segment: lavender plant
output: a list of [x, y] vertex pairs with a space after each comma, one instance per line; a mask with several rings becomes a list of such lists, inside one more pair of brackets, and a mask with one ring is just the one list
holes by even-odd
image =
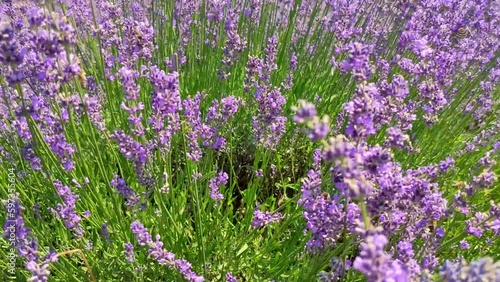
[[5, 207], [0, 214], [3, 227], [0, 243], [0, 281], [434, 281], [500, 281], [500, 223], [499, 154], [500, 4], [493, 0], [404, 1], [276, 0], [150, 0], [146, 1], [112, 0], [3, 1], [0, 7], [0, 195]]

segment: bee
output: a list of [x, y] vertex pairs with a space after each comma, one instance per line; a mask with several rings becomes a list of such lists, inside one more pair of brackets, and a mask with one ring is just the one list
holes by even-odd
[[454, 36], [461, 39], [468, 37], [469, 33], [469, 29], [465, 26], [460, 26], [453, 34]]
[[462, 26], [452, 31], [452, 35], [451, 39], [453, 43], [457, 44], [459, 40], [469, 37], [470, 33], [470, 31], [468, 27], [466, 26]]
[[432, 220], [429, 224], [428, 227], [430, 232], [433, 233], [437, 228], [438, 222], [436, 220]]
[[79, 82], [81, 87], [84, 88], [88, 87], [87, 86], [87, 79], [85, 71], [81, 68], [80, 71], [77, 76], [78, 82]]
[[138, 41], [142, 41], [143, 39], [143, 34], [136, 26], [133, 30], [134, 33]]
[[470, 131], [474, 131], [480, 127], [480, 122], [478, 120], [474, 119], [475, 120], [471, 121], [467, 127], [467, 130]]
[[466, 183], [463, 181], [456, 181], [453, 186], [457, 188], [462, 189], [466, 187]]

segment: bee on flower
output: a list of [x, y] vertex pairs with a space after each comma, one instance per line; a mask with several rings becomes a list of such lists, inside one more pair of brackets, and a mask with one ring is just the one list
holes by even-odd
[[468, 37], [470, 33], [470, 29], [466, 26], [462, 26], [458, 28], [453, 32], [453, 36], [457, 38], [462, 39]]

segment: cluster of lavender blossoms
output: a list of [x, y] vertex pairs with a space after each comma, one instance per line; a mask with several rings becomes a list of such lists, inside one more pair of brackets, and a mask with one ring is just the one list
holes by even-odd
[[236, 114], [241, 103], [238, 98], [231, 96], [223, 98], [219, 101], [214, 99], [205, 116], [205, 120], [202, 120], [202, 113], [200, 110], [201, 99], [207, 94], [197, 93], [193, 98], [186, 98], [183, 102], [185, 120], [188, 126], [186, 136], [188, 143], [189, 150], [186, 152], [186, 156], [191, 160], [198, 163], [202, 157], [202, 150], [199, 143], [201, 138], [203, 146], [214, 150], [223, 152], [227, 151], [226, 140], [222, 135], [223, 131], [228, 126], [225, 126], [230, 120]]
[[280, 88], [273, 86], [271, 80], [273, 72], [277, 70], [277, 52], [278, 44], [277, 37], [274, 36], [268, 39], [268, 44], [265, 50], [265, 59], [260, 59], [256, 57], [250, 57], [247, 64], [245, 78], [245, 88], [247, 92], [254, 88], [254, 94], [257, 105], [257, 115], [252, 117], [255, 140], [261, 147], [276, 148], [286, 130], [286, 124], [287, 119], [283, 114], [283, 108], [286, 103], [286, 98], [282, 94]]
[[72, 230], [77, 238], [81, 238], [84, 234], [84, 230], [81, 225], [82, 218], [77, 214], [76, 209], [76, 201], [78, 200], [78, 196], [72, 192], [69, 186], [64, 185], [61, 181], [57, 180], [54, 182], [54, 186], [56, 189], [57, 195], [62, 199], [63, 203], [57, 205], [55, 209], [49, 208], [56, 218], [61, 219], [65, 224], [68, 229]]
[[[468, 199], [483, 187], [489, 187], [494, 183], [496, 176], [488, 167], [496, 161], [490, 159], [491, 150], [478, 162], [478, 167], [487, 167], [477, 176], [473, 176], [472, 185], [463, 184], [466, 191], [463, 196], [455, 195], [456, 205], [448, 201], [438, 189], [438, 183], [434, 182], [439, 175], [448, 173], [455, 164], [454, 158], [448, 157], [438, 163], [404, 171], [399, 163], [394, 160], [390, 149], [386, 149], [378, 145], [370, 146], [365, 142], [368, 133], [374, 134], [373, 123], [364, 119], [352, 130], [346, 129], [350, 134], [327, 138], [330, 129], [324, 130], [313, 104], [302, 101], [296, 109], [295, 122], [306, 126], [306, 132], [312, 141], [322, 141], [323, 146], [315, 151], [313, 161], [313, 168], [302, 181], [301, 197], [298, 202], [304, 210], [303, 217], [307, 220], [306, 228], [313, 234], [307, 245], [314, 254], [328, 247], [339, 245], [344, 240], [346, 231], [362, 239], [360, 255], [353, 261], [353, 268], [365, 274], [369, 281], [408, 281], [419, 278], [423, 270], [434, 271], [439, 264], [436, 255], [441, 249], [446, 232], [441, 228], [431, 231], [429, 223], [443, 220], [451, 215], [456, 207], [464, 214], [469, 214]], [[497, 235], [497, 224], [498, 216], [495, 212], [498, 208], [492, 200], [489, 214], [478, 212], [466, 222], [466, 229], [461, 231], [480, 238], [488, 230], [493, 230], [492, 239]], [[425, 238], [424, 249], [419, 251], [421, 262], [416, 259], [414, 245], [421, 238]], [[398, 234], [399, 244], [387, 251], [388, 238]], [[325, 164], [331, 175], [331, 180], [325, 184], [322, 173]], [[368, 113], [365, 108], [371, 108], [373, 104], [360, 105], [360, 113]], [[462, 250], [470, 248], [466, 240], [460, 242]]]
[[252, 225], [255, 228], [267, 226], [267, 225], [281, 221], [283, 219], [283, 215], [280, 213], [276, 211], [272, 212], [267, 211], [265, 212], [260, 211], [257, 206], [253, 214], [253, 218]]
[[19, 256], [23, 259], [25, 267], [30, 273], [30, 277], [27, 281], [47, 281], [50, 274], [49, 265], [58, 261], [58, 254], [50, 250], [45, 257], [41, 258], [37, 239], [31, 234], [31, 230], [25, 227], [25, 224], [22, 215], [24, 208], [21, 204], [17, 195], [11, 195], [9, 199], [3, 202], [9, 215], [10, 219], [4, 222], [4, 238], [10, 242], [14, 242], [11, 246], [15, 247]]
[[[154, 242], [152, 238], [147, 228], [146, 228], [138, 221], [133, 221], [130, 227], [135, 236], [137, 241], [140, 246], [148, 246], [148, 254], [161, 265], [166, 265], [174, 268], [178, 270], [184, 277], [188, 281], [196, 282], [200, 282], [205, 281], [203, 277], [196, 274], [191, 268], [191, 264], [187, 261], [183, 259], [176, 259], [175, 254], [169, 252], [163, 248], [163, 244], [160, 239], [160, 234], [156, 235]], [[131, 259], [133, 253], [133, 247], [132, 249], [129, 244], [126, 248], [127, 257]]]
[[219, 204], [221, 200], [224, 199], [224, 195], [219, 191], [220, 188], [228, 183], [228, 174], [224, 172], [219, 172], [216, 177], [212, 178], [209, 182], [210, 196], [213, 200], [217, 201]]

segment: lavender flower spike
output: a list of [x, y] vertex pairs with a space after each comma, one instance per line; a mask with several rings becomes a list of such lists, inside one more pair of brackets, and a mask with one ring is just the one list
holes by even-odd
[[303, 100], [299, 100], [299, 107], [292, 108], [296, 111], [296, 114], [292, 120], [298, 124], [304, 124], [308, 127], [307, 133], [309, 138], [314, 141], [318, 141], [326, 137], [330, 131], [329, 125], [330, 121], [329, 116], [325, 115], [320, 119], [317, 115], [315, 106], [311, 103], [307, 102]]
[[62, 184], [61, 180], [55, 180], [54, 184], [57, 193], [61, 198], [63, 202], [62, 204], [57, 204], [56, 209], [49, 209], [53, 214], [64, 222], [67, 228], [72, 230], [77, 238], [82, 238], [84, 231], [80, 224], [82, 219], [76, 212], [76, 201], [78, 200], [78, 196], [72, 193], [69, 187]]
[[226, 275], [226, 282], [238, 282], [237, 278], [234, 276], [233, 275], [231, 272], [228, 272]]
[[129, 242], [125, 243], [124, 242], [125, 255], [125, 259], [126, 257], [127, 262], [131, 263], [135, 261], [134, 250], [134, 249], [133, 245]]
[[259, 210], [260, 209], [256, 209], [254, 212], [254, 218], [252, 222], [252, 225], [254, 228], [263, 227], [269, 224], [277, 222], [283, 219], [283, 215], [281, 213], [275, 212], [270, 212], [268, 211], [264, 213]]
[[227, 184], [228, 180], [228, 174], [224, 172], [220, 172], [217, 176], [217, 177], [210, 179], [209, 187], [210, 189], [210, 197], [218, 202], [224, 198], [224, 196], [219, 192], [219, 188]]
[[[148, 229], [143, 226], [142, 223], [136, 220], [131, 225], [131, 229], [135, 236], [141, 246], [148, 246], [149, 248], [148, 252], [150, 256], [154, 258], [158, 263], [162, 265], [166, 265], [170, 267], [174, 267], [183, 275], [186, 280], [194, 282], [203, 282], [204, 278], [198, 275], [193, 271], [189, 262], [183, 259], [176, 259], [175, 254], [169, 252], [163, 248], [163, 242], [159, 239], [161, 239], [159, 234], [155, 236], [155, 241], [153, 241]], [[131, 256], [132, 248], [130, 244], [125, 244], [125, 249], [128, 261], [132, 260], [132, 254]]]

